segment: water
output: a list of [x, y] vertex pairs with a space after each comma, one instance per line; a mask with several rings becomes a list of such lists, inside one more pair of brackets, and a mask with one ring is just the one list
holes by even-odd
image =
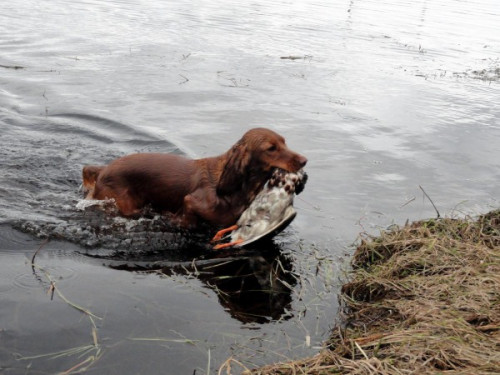
[[[427, 192], [442, 214], [477, 214], [499, 206], [500, 75], [499, 7], [495, 1], [323, 1], [211, 2], [53, 1], [39, 2], [24, 0], [0, 4], [0, 372], [7, 374], [46, 374], [85, 369], [94, 374], [195, 374], [213, 373], [231, 356], [249, 367], [314, 354], [326, 339], [337, 315], [337, 292], [359, 232], [375, 233], [388, 225], [436, 215], [419, 186]], [[298, 215], [292, 226], [271, 242], [246, 251], [212, 254], [195, 239], [165, 229], [161, 217], [131, 223], [93, 209], [78, 210], [81, 166], [102, 163], [124, 154], [141, 151], [177, 152], [200, 158], [225, 152], [249, 127], [268, 126], [285, 136], [290, 147], [308, 157], [309, 184], [295, 202]], [[92, 319], [75, 305], [98, 316]], [[30, 259], [39, 247], [33, 268]], [[51, 296], [51, 280], [58, 290]]]

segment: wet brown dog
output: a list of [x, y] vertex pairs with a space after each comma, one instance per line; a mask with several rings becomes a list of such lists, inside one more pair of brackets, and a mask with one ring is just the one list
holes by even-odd
[[282, 136], [266, 128], [256, 128], [248, 131], [229, 151], [219, 156], [193, 160], [175, 154], [145, 153], [129, 155], [115, 160], [106, 166], [84, 166], [83, 171], [83, 186], [88, 191], [86, 199], [114, 199], [121, 214], [125, 216], [135, 216], [141, 214], [141, 209], [148, 205], [160, 212], [171, 212], [183, 227], [194, 227], [200, 219], [216, 226], [228, 226], [235, 223], [241, 214], [248, 206], [269, 178], [275, 167], [291, 172], [296, 172], [306, 165], [307, 158], [288, 149]]

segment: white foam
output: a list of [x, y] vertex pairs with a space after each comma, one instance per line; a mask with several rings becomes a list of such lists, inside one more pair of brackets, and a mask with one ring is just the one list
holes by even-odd
[[114, 199], [100, 200], [85, 199], [81, 199], [76, 203], [75, 208], [78, 210], [83, 211], [87, 209], [89, 207], [97, 206], [104, 207], [110, 204], [114, 204]]

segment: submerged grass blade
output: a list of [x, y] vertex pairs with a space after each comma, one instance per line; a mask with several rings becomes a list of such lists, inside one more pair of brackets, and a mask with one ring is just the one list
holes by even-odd
[[159, 342], [180, 343], [185, 344], [196, 345], [196, 343], [200, 342], [199, 340], [181, 339], [174, 339], [158, 337], [146, 338], [139, 337], [135, 337], [133, 338], [129, 338], [129, 340], [136, 341], [140, 341]]
[[31, 260], [31, 266], [34, 273], [38, 270], [42, 272], [50, 283], [49, 292], [52, 301], [54, 292], [68, 305], [82, 313], [84, 313], [89, 319], [92, 325], [91, 333], [92, 333], [93, 344], [68, 349], [57, 352], [50, 353], [33, 356], [19, 356], [17, 360], [29, 360], [45, 358], [51, 359], [55, 359], [67, 356], [73, 356], [78, 355], [78, 359], [94, 351], [94, 354], [89, 356], [84, 360], [62, 373], [68, 375], [76, 371], [79, 372], [85, 371], [99, 359], [101, 355], [101, 348], [98, 341], [97, 328], [95, 321], [95, 319], [101, 320], [102, 318], [94, 314], [89, 310], [67, 299], [57, 286], [50, 273], [44, 268], [35, 263], [36, 256], [48, 241], [47, 239], [40, 246], [34, 254]]
[[[89, 357], [83, 361], [75, 365], [69, 369], [59, 374], [62, 375], [68, 375], [72, 373], [77, 370], [79, 371], [77, 372], [82, 372], [88, 369], [89, 366], [95, 362], [97, 358], [93, 356]], [[86, 364], [90, 365], [83, 368], [80, 368], [83, 366], [88, 365]]]
[[32, 356], [19, 356], [15, 359], [22, 361], [27, 360], [39, 359], [42, 358], [55, 359], [67, 356], [71, 356], [88, 352], [96, 349], [94, 345], [83, 345], [85, 346], [76, 347], [55, 352], [48, 353]]

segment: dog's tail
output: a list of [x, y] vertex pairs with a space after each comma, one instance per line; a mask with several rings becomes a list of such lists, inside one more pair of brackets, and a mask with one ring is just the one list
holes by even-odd
[[84, 197], [87, 199], [93, 199], [93, 194], [96, 182], [100, 173], [106, 166], [87, 165], [89, 166], [84, 166], [82, 172], [83, 190], [86, 196]]

